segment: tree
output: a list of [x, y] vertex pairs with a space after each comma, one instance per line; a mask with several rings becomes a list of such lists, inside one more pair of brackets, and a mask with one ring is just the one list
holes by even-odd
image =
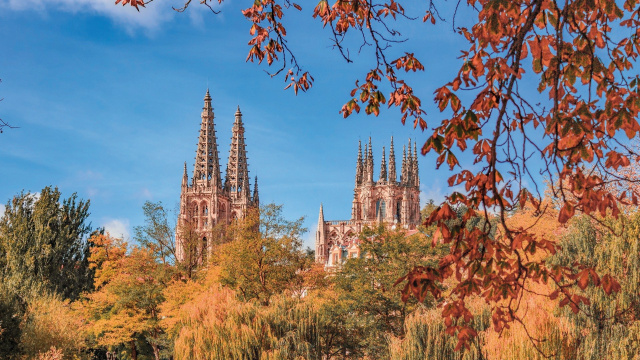
[[91, 290], [93, 273], [89, 266], [89, 244], [84, 237], [90, 230], [90, 225], [86, 223], [89, 212], [89, 201], [78, 200], [75, 193], [60, 202], [61, 194], [57, 188], [45, 187], [39, 194], [22, 193], [7, 203], [4, 216], [0, 220], [0, 279], [20, 296], [26, 298], [33, 291], [46, 291], [59, 294], [66, 299], [76, 299], [83, 291]]
[[[517, 319], [515, 305], [525, 291], [522, 280], [559, 284], [575, 280], [575, 264], [550, 268], [543, 262], [527, 260], [536, 249], [553, 254], [558, 250], [554, 242], [544, 237], [534, 236], [525, 228], [509, 226], [505, 220], [510, 211], [529, 205], [542, 212], [540, 185], [545, 179], [551, 183], [554, 196], [560, 200], [558, 219], [563, 224], [577, 213], [619, 216], [619, 204], [638, 204], [638, 192], [622, 185], [627, 181], [615, 172], [638, 160], [638, 154], [626, 145], [639, 132], [640, 78], [634, 69], [640, 50], [640, 8], [637, 0], [613, 1], [568, 0], [562, 3], [546, 0], [470, 0], [465, 3], [475, 19], [465, 24], [456, 15], [464, 10], [456, 3], [451, 19], [454, 29], [469, 46], [462, 49], [459, 72], [447, 83], [433, 90], [435, 103], [444, 116], [429, 127], [421, 97], [410, 85], [409, 73], [426, 70], [414, 53], [400, 44], [405, 39], [398, 30], [402, 21], [421, 21], [433, 24], [443, 20], [437, 4], [432, 1], [423, 4], [423, 17], [407, 13], [399, 0], [320, 0], [313, 10], [313, 17], [329, 29], [334, 46], [347, 61], [352, 61], [348, 47], [354, 43], [349, 36], [355, 33], [356, 45], [371, 48], [371, 70], [357, 81], [341, 111], [344, 117], [361, 110], [377, 116], [384, 104], [399, 109], [403, 125], [408, 120], [428, 133], [421, 154], [432, 152], [437, 155], [436, 168], [446, 164], [454, 173], [449, 179], [449, 185], [465, 189], [460, 191], [453, 189], [439, 209], [426, 222], [437, 225], [450, 249], [435, 269], [416, 268], [408, 274], [409, 291], [416, 294], [437, 293], [437, 282], [455, 278], [456, 288], [443, 312], [450, 330], [464, 335], [474, 333], [468, 324], [472, 317], [466, 303], [471, 296], [481, 294], [493, 305], [493, 321], [498, 331]], [[251, 22], [248, 60], [276, 67], [272, 75], [282, 74], [294, 92], [305, 91], [312, 85], [313, 77], [301, 67], [288, 43], [283, 18], [288, 11], [301, 10], [301, 6], [288, 0], [259, 0], [249, 4], [242, 14]], [[496, 211], [502, 231], [498, 236], [491, 236], [495, 229], [489, 222], [481, 228], [467, 229], [464, 222], [478, 216], [489, 218]], [[451, 208], [462, 204], [470, 209], [460, 225], [448, 226], [446, 221], [456, 216]], [[577, 286], [562, 286], [560, 295], [584, 303], [586, 299], [576, 294]], [[612, 277], [604, 274], [602, 285], [608, 294], [619, 287]], [[145, 0], [115, 0], [123, 5], [144, 6]], [[460, 347], [471, 337], [460, 336]], [[527, 91], [537, 84], [537, 93]], [[180, 10], [187, 10], [190, 0]]]
[[56, 295], [46, 295], [33, 298], [28, 305], [27, 310], [20, 326], [22, 331], [20, 344], [21, 352], [26, 358], [33, 359], [37, 358], [38, 354], [45, 353], [53, 348], [68, 358], [88, 358], [82, 356], [87, 346], [84, 324], [85, 320], [78, 311], [74, 310], [69, 300], [62, 300]]
[[33, 307], [41, 298], [50, 296], [73, 300], [79, 297], [82, 292], [92, 289], [93, 273], [88, 262], [90, 243], [84, 238], [90, 230], [90, 226], [86, 222], [88, 216], [89, 202], [78, 200], [75, 194], [66, 199], [61, 199], [61, 193], [55, 188], [45, 187], [39, 194], [23, 193], [16, 196], [7, 203], [4, 215], [0, 220], [0, 330], [0, 357], [12, 359], [29, 350], [21, 339], [26, 339], [22, 331], [29, 331], [31, 322], [22, 323], [23, 318], [30, 319]]
[[21, 316], [24, 312], [25, 305], [21, 298], [15, 293], [14, 289], [9, 288], [6, 284], [0, 283], [0, 357], [4, 359], [15, 359], [19, 354], [19, 348], [21, 332], [20, 327]]
[[[189, 279], [193, 278], [199, 265], [201, 265], [203, 260], [202, 256], [203, 254], [201, 234], [197, 228], [196, 224], [193, 224], [186, 220], [178, 222], [178, 231], [180, 234], [180, 242], [178, 246], [181, 246], [182, 255], [182, 259], [176, 263], [178, 270], [183, 273], [186, 278]], [[215, 228], [212, 231], [219, 229]]]
[[145, 219], [145, 225], [134, 227], [134, 239], [143, 246], [151, 250], [154, 254], [156, 258], [160, 260], [163, 264], [176, 264], [176, 258], [175, 229], [169, 223], [167, 212], [161, 202], [154, 203], [147, 200], [143, 206], [143, 211]]
[[[569, 304], [574, 311], [564, 311], [563, 316], [569, 319], [575, 330], [573, 335], [576, 340], [576, 353], [572, 358], [591, 359], [635, 359], [640, 352], [640, 283], [640, 244], [637, 240], [640, 236], [640, 214], [637, 210], [616, 219], [608, 218], [599, 223], [585, 216], [580, 216], [571, 221], [569, 228], [560, 243], [563, 249], [549, 260], [554, 264], [566, 264], [579, 260], [587, 269], [592, 268], [599, 272], [607, 272], [620, 275], [620, 291], [614, 296], [608, 296], [602, 288], [597, 286], [602, 280], [593, 272], [577, 271], [577, 281], [583, 290], [582, 294], [590, 299], [588, 303], [576, 304]], [[616, 233], [608, 231], [606, 226], [614, 228]], [[576, 306], [580, 306], [581, 311], [577, 311]]]
[[129, 346], [132, 359], [136, 359], [139, 351], [136, 341], [141, 340], [153, 348], [153, 355], [156, 360], [160, 360], [164, 334], [160, 321], [160, 306], [164, 300], [163, 291], [166, 285], [168, 272], [165, 265], [157, 263], [151, 250], [137, 247], [129, 248], [127, 243], [120, 239], [114, 239], [107, 235], [97, 234], [91, 240], [95, 245], [91, 251], [91, 265], [96, 268], [95, 287], [96, 291], [88, 294], [83, 306], [88, 322], [88, 331], [95, 336], [98, 345], [105, 347]]
[[223, 285], [239, 291], [244, 300], [257, 299], [264, 304], [268, 304], [272, 295], [291, 289], [297, 282], [305, 265], [310, 265], [306, 260], [306, 255], [301, 248], [302, 243], [301, 238], [306, 229], [302, 227], [303, 218], [290, 222], [283, 218], [281, 205], [269, 204], [261, 207], [260, 212], [254, 211], [249, 212], [245, 218], [236, 221], [226, 228], [225, 236], [229, 239], [214, 251], [212, 262], [220, 268], [220, 281]]
[[203, 291], [181, 307], [178, 317], [181, 329], [175, 343], [175, 359], [182, 359], [300, 359], [329, 359], [344, 358], [345, 351], [341, 340], [353, 342], [358, 340], [346, 336], [334, 325], [342, 320], [334, 316], [334, 312], [329, 311], [332, 307], [330, 299], [312, 297], [300, 299], [281, 294], [274, 295], [269, 307], [254, 301], [244, 302], [239, 299], [234, 292], [227, 288], [212, 286]]
[[388, 348], [386, 339], [391, 336], [400, 338], [404, 337], [405, 318], [414, 311], [421, 302], [431, 307], [435, 305], [434, 297], [420, 301], [403, 297], [397, 285], [398, 279], [417, 266], [435, 266], [440, 255], [445, 249], [442, 245], [433, 248], [431, 236], [420, 233], [409, 235], [403, 230], [391, 230], [380, 224], [376, 229], [365, 228], [359, 238], [360, 257], [349, 258], [333, 276], [335, 298], [345, 312], [354, 316], [354, 325], [361, 331], [357, 352], [369, 358], [388, 357]]

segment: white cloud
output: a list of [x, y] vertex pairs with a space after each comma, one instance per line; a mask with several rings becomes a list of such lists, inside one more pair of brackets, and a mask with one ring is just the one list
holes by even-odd
[[129, 230], [130, 224], [128, 219], [109, 219], [102, 225], [109, 234], [115, 237], [120, 238], [127, 240], [130, 238], [130, 232]]
[[5, 210], [5, 206], [4, 204], [0, 204], [0, 220], [3, 216], [4, 217]]
[[145, 8], [140, 8], [140, 12], [136, 11], [134, 7], [128, 6], [116, 5], [114, 0], [0, 0], [0, 8], [8, 8], [15, 11], [36, 11], [46, 16], [48, 10], [56, 10], [74, 13], [80, 12], [97, 14], [108, 17], [117, 24], [124, 26], [125, 30], [132, 33], [136, 29], [141, 28], [149, 32], [158, 29], [161, 25], [172, 17], [174, 11], [166, 3], [150, 4]]

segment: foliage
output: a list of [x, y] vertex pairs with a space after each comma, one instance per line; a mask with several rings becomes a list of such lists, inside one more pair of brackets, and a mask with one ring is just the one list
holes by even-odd
[[83, 317], [78, 312], [73, 310], [69, 300], [62, 300], [56, 295], [45, 295], [38, 297], [34, 297], [28, 305], [26, 313], [20, 326], [22, 330], [20, 344], [23, 356], [30, 359], [36, 358], [40, 353], [46, 353], [55, 348], [55, 352], [68, 357], [81, 356], [86, 348]]
[[[438, 359], [454, 359], [467, 360], [484, 359], [481, 338], [474, 339], [473, 345], [469, 351], [456, 351], [456, 341], [446, 334], [446, 327], [440, 313], [437, 309], [418, 306], [416, 310], [407, 317], [404, 323], [404, 337], [391, 336], [389, 346], [390, 360], [399, 360]], [[476, 308], [473, 326], [475, 331], [481, 332], [489, 326], [490, 320], [488, 307], [475, 304]]]
[[[349, 258], [337, 272], [333, 278], [337, 300], [347, 313], [352, 314], [356, 321], [354, 325], [360, 329], [361, 337], [358, 351], [369, 358], [382, 356], [388, 351], [386, 340], [387, 336], [404, 337], [404, 318], [413, 311], [418, 303], [415, 299], [404, 299], [397, 285], [398, 279], [416, 266], [433, 266], [444, 249], [442, 247], [432, 248], [431, 239], [420, 233], [409, 236], [402, 230], [390, 230], [381, 225], [373, 229], [365, 228], [359, 238], [360, 258]], [[432, 297], [425, 302], [432, 306], [435, 302]]]
[[170, 226], [166, 211], [161, 202], [153, 203], [147, 200], [143, 206], [143, 210], [145, 221], [145, 225], [134, 227], [134, 239], [143, 247], [151, 250], [156, 258], [160, 260], [163, 264], [174, 264], [176, 261], [176, 249], [174, 236], [175, 232], [172, 226]]
[[152, 250], [136, 247], [129, 248], [127, 243], [120, 239], [114, 239], [107, 235], [97, 234], [91, 240], [94, 244], [90, 260], [92, 265], [96, 269], [95, 280], [95, 292], [87, 294], [87, 299], [82, 304], [88, 320], [88, 331], [96, 338], [97, 344], [106, 348], [127, 344], [131, 345], [132, 353], [137, 353], [135, 342], [141, 337], [153, 348], [153, 354], [156, 360], [160, 358], [161, 346], [164, 342], [163, 337], [163, 330], [160, 324], [160, 305], [164, 300], [163, 290], [169, 273], [164, 265], [157, 263]]
[[281, 205], [268, 204], [262, 207], [259, 212], [249, 212], [245, 218], [236, 221], [226, 229], [225, 236], [230, 240], [218, 246], [213, 255], [213, 264], [220, 267], [220, 281], [223, 285], [239, 291], [244, 300], [257, 299], [264, 304], [268, 304], [272, 295], [288, 290], [293, 290], [293, 286], [307, 263], [305, 254], [301, 249], [301, 236], [307, 230], [302, 227], [303, 218], [291, 222], [283, 218]]
[[21, 337], [20, 327], [21, 315], [24, 311], [24, 301], [10, 288], [4, 283], [0, 282], [0, 358], [5, 359], [14, 359], [19, 353], [20, 335]]
[[281, 295], [274, 296], [269, 306], [264, 306], [254, 301], [242, 302], [228, 289], [212, 287], [183, 306], [180, 320], [183, 326], [175, 343], [175, 359], [182, 359], [298, 359], [325, 359], [334, 358], [336, 350], [333, 346], [334, 334], [330, 331], [331, 325], [336, 319], [321, 310], [327, 308], [312, 300], [297, 299]]
[[175, 251], [181, 251], [181, 261], [176, 262], [176, 267], [186, 278], [190, 279], [194, 276], [199, 265], [201, 265], [203, 260], [202, 256], [204, 253], [202, 249], [201, 235], [196, 226], [187, 221], [179, 221], [177, 229], [180, 235], [180, 250]]
[[50, 349], [43, 353], [39, 353], [37, 360], [61, 360], [64, 358], [64, 354], [62, 350], [59, 349], [54, 346], [53, 345]]
[[[636, 211], [616, 219], [605, 219], [603, 225], [583, 215], [571, 223], [570, 232], [561, 239], [562, 250], [550, 260], [555, 264], [564, 264], [575, 261], [579, 261], [589, 267], [619, 275], [621, 290], [611, 297], [603, 289], [596, 286], [600, 282], [605, 281], [592, 273], [578, 272], [577, 281], [590, 302], [580, 305], [582, 312], [566, 311], [564, 315], [570, 319], [575, 329], [574, 337], [578, 340], [576, 357], [584, 359], [636, 359], [640, 351], [640, 275], [640, 213]], [[604, 225], [611, 227], [615, 232], [610, 231]]]
[[82, 238], [89, 233], [90, 227], [86, 222], [89, 212], [89, 201], [78, 200], [75, 193], [68, 198], [61, 201], [61, 195], [57, 188], [46, 187], [38, 194], [22, 193], [7, 203], [4, 216], [0, 220], [0, 278], [3, 283], [22, 297], [26, 297], [34, 291], [59, 293], [63, 298], [76, 299], [80, 293], [91, 289], [93, 273], [88, 264], [89, 244]]

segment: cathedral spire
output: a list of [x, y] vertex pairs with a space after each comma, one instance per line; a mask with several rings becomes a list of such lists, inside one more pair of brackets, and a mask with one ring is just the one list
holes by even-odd
[[368, 149], [367, 160], [367, 181], [369, 182], [373, 182], [373, 159], [372, 150], [371, 137], [369, 137]]
[[321, 202], [319, 213], [318, 224], [318, 230], [320, 230], [323, 228], [324, 222], [323, 205]]
[[403, 145], [403, 150], [402, 161], [400, 179], [400, 183], [405, 186], [407, 179], [407, 164], [406, 149], [406, 145]]
[[216, 132], [214, 126], [214, 115], [211, 103], [211, 97], [208, 89], [204, 99], [204, 105], [201, 117], [202, 120], [195, 162], [193, 180], [195, 184], [210, 186], [216, 188], [221, 186], [221, 179], [217, 146]]
[[184, 169], [182, 182], [182, 186], [184, 187], [188, 186], [188, 182], [187, 167], [186, 160], [184, 164]]
[[414, 185], [418, 187], [420, 186], [419, 175], [418, 163], [417, 150], [417, 145], [415, 141], [414, 142], [413, 163], [413, 170], [412, 168]]
[[238, 105], [235, 115], [235, 121], [232, 130], [232, 135], [228, 162], [225, 183], [225, 191], [229, 192], [232, 199], [243, 199], [249, 202], [250, 198], [250, 193], [248, 177], [248, 170], [245, 144], [244, 129], [242, 121], [242, 114]]
[[406, 184], [409, 185], [413, 185], [413, 162], [412, 149], [411, 140], [409, 137], [408, 141], [407, 152], [406, 174], [407, 174], [406, 180]]
[[256, 175], [255, 177], [253, 195], [253, 196], [252, 200], [255, 206], [258, 206], [259, 204], [258, 184], [258, 179]]
[[389, 158], [389, 173], [388, 175], [390, 184], [391, 183], [395, 183], [397, 180], [396, 174], [395, 157], [394, 146], [393, 141], [393, 137], [392, 135], [391, 140]]
[[362, 153], [361, 142], [359, 139], [358, 150], [357, 162], [356, 171], [356, 186], [357, 186], [361, 185], [363, 178], [363, 164]]
[[380, 172], [379, 181], [382, 182], [387, 182], [387, 173], [386, 158], [385, 147], [383, 147], [382, 150], [382, 156]]

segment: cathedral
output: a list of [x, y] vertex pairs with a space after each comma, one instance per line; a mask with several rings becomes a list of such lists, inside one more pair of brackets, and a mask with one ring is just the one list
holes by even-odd
[[388, 168], [387, 166], [385, 148], [382, 149], [382, 156], [378, 180], [374, 181], [374, 170], [371, 138], [365, 146], [364, 153], [360, 142], [358, 149], [354, 194], [350, 220], [341, 220], [325, 221], [322, 204], [320, 209], [316, 239], [316, 250], [315, 255], [316, 261], [331, 267], [338, 265], [346, 258], [359, 256], [358, 241], [358, 235], [366, 224], [371, 226], [377, 223], [384, 223], [393, 226], [398, 226], [413, 231], [420, 222], [420, 212], [418, 164], [416, 143], [413, 147], [413, 154], [410, 139], [407, 147], [403, 145], [402, 163], [398, 181], [396, 170], [396, 161], [393, 138], [391, 139]]
[[181, 188], [178, 224], [176, 231], [176, 249], [178, 260], [183, 261], [185, 255], [183, 242], [178, 231], [187, 223], [202, 237], [202, 244], [198, 250], [203, 256], [209, 250], [209, 244], [206, 238], [209, 229], [219, 223], [229, 224], [233, 219], [244, 217], [248, 210], [259, 207], [257, 176], [251, 192], [242, 115], [239, 106], [236, 112], [233, 128], [224, 184], [222, 181], [214, 122], [214, 114], [208, 89], [204, 99], [204, 105], [201, 116], [201, 124], [196, 154], [193, 176], [189, 182], [186, 162], [185, 162]]

